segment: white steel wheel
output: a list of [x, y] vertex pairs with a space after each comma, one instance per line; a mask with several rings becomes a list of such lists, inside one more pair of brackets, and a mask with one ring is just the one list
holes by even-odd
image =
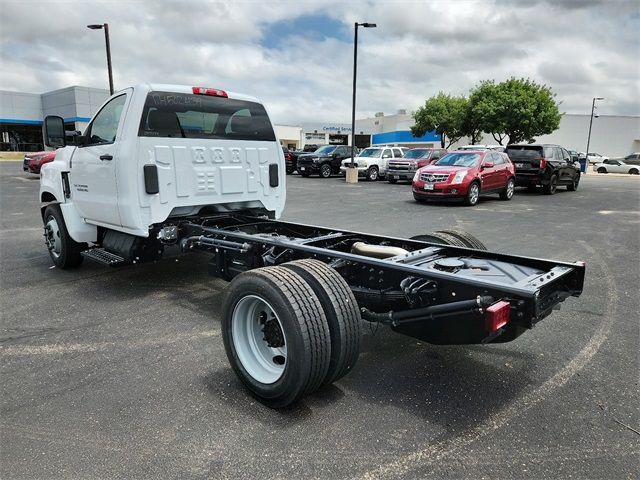
[[319, 388], [326, 377], [331, 358], [331, 342], [329, 326], [321, 303], [314, 291], [300, 275], [288, 269], [276, 265], [247, 271], [236, 276], [227, 289], [223, 303], [221, 330], [226, 353], [232, 368], [250, 393], [267, 406], [274, 408], [286, 407]]
[[68, 233], [60, 207], [56, 204], [50, 204], [44, 210], [43, 220], [44, 222], [44, 233], [45, 243], [50, 255], [50, 257], [56, 267], [64, 269], [77, 267], [81, 264], [83, 259], [81, 251], [87, 248], [86, 243], [78, 243], [74, 241]]
[[271, 305], [263, 299], [255, 295], [246, 295], [236, 305], [232, 314], [232, 336], [235, 350], [239, 360], [247, 373], [257, 381], [264, 384], [273, 384], [283, 375], [287, 361], [287, 345], [285, 335], [279, 319]]

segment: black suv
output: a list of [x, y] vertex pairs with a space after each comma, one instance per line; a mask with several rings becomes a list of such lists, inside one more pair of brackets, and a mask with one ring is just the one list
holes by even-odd
[[319, 148], [313, 153], [299, 156], [297, 160], [297, 169], [299, 174], [305, 177], [318, 173], [323, 178], [327, 178], [334, 174], [340, 173], [340, 168], [342, 160], [351, 156], [351, 147], [342, 145], [326, 145]]
[[505, 152], [515, 166], [516, 172], [516, 186], [526, 186], [533, 190], [539, 185], [543, 187], [545, 194], [554, 194], [558, 185], [565, 185], [569, 191], [576, 191], [580, 180], [580, 166], [573, 161], [569, 152], [561, 146], [550, 144], [513, 144], [506, 147]]

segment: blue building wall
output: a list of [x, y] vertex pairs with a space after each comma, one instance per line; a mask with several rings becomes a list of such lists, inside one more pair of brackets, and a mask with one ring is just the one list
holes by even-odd
[[434, 131], [428, 132], [424, 135], [420, 137], [414, 137], [410, 131], [391, 131], [372, 135], [372, 145], [382, 144], [405, 143], [440, 143], [440, 135], [435, 133]]

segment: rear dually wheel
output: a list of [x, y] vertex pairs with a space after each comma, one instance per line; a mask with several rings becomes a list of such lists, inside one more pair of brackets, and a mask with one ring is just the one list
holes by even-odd
[[331, 358], [331, 342], [328, 323], [319, 299], [307, 282], [295, 272], [283, 267], [264, 267], [243, 273], [234, 278], [227, 290], [223, 303], [222, 332], [225, 349], [232, 368], [253, 396], [266, 405], [275, 408], [285, 407], [316, 390], [325, 381]]

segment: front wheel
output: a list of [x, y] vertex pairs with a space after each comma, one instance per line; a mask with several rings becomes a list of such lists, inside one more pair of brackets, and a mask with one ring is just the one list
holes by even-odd
[[82, 263], [83, 259], [81, 251], [86, 248], [86, 244], [75, 242], [68, 233], [64, 219], [60, 208], [58, 204], [53, 204], [46, 207], [44, 214], [44, 232], [45, 242], [54, 265], [59, 268], [64, 269], [77, 267]]
[[367, 180], [371, 181], [375, 181], [378, 179], [379, 175], [378, 167], [376, 166], [371, 166], [367, 171], [366, 176]]
[[503, 200], [511, 200], [514, 194], [515, 186], [515, 182], [513, 178], [512, 178], [510, 179], [509, 179], [504, 189], [500, 194], [500, 198]]
[[255, 269], [241, 274], [233, 279], [223, 300], [222, 333], [226, 353], [232, 368], [251, 394], [266, 405], [275, 408], [286, 407], [320, 387], [326, 378], [331, 358], [331, 341], [328, 323], [321, 303], [314, 291], [302, 277], [290, 269], [276, 266]]
[[478, 183], [474, 181], [469, 187], [465, 201], [466, 205], [471, 206], [475, 206], [479, 200], [480, 188]]
[[327, 163], [321, 165], [319, 174], [321, 178], [329, 178], [331, 175], [331, 165]]
[[606, 168], [602, 167], [600, 167], [597, 169], [597, 173], [604, 174], [608, 173], [607, 172]]

